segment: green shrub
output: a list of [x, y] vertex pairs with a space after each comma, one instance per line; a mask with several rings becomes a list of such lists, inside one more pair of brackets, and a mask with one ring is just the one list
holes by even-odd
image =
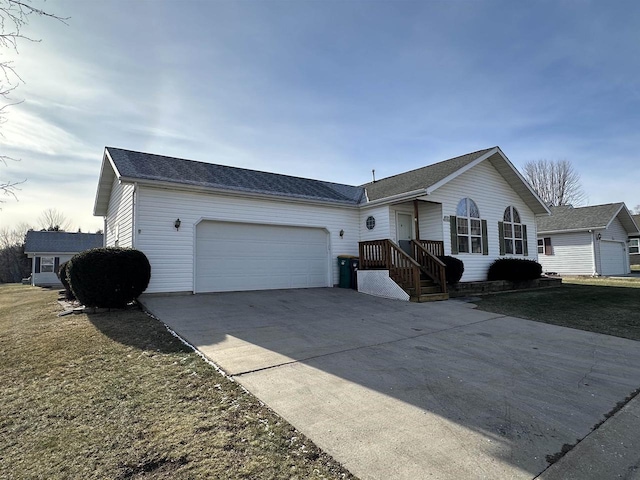
[[542, 273], [542, 266], [535, 261], [531, 260], [511, 258], [504, 258], [497, 260], [490, 265], [488, 273], [488, 280], [507, 280], [516, 282], [533, 280], [541, 277]]
[[69, 283], [68, 276], [67, 267], [69, 262], [68, 261], [61, 264], [58, 269], [56, 273], [62, 284], [65, 290], [65, 298], [68, 300], [74, 300], [76, 299], [72, 291]]
[[122, 308], [142, 294], [147, 287], [150, 279], [151, 269], [148, 259], [142, 252], [132, 249], [109, 247], [86, 250], [76, 255], [69, 261], [67, 272], [71, 288], [77, 299], [84, 305], [89, 307]]
[[454, 257], [450, 256], [439, 256], [438, 259], [442, 261], [445, 265], [445, 269], [446, 277], [447, 284], [453, 285], [459, 282], [464, 272], [464, 265], [462, 261]]

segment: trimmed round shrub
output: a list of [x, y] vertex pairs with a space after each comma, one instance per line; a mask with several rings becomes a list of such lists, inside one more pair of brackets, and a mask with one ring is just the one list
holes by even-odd
[[464, 272], [464, 266], [463, 262], [459, 259], [451, 256], [439, 256], [438, 259], [442, 261], [445, 265], [445, 271], [447, 284], [455, 284], [459, 282]]
[[76, 255], [68, 262], [67, 271], [69, 282], [72, 290], [79, 302], [88, 307], [117, 308], [122, 308], [142, 294], [147, 287], [150, 279], [151, 269], [148, 259], [142, 252], [132, 249], [112, 247], [89, 249]]
[[62, 284], [65, 290], [65, 298], [68, 300], [75, 300], [75, 297], [72, 291], [69, 283], [67, 270], [67, 266], [69, 262], [63, 262], [59, 267], [56, 273]]
[[533, 280], [541, 277], [542, 273], [542, 267], [538, 262], [531, 260], [512, 258], [504, 258], [497, 260], [490, 265], [488, 273], [488, 280], [506, 280], [516, 282]]

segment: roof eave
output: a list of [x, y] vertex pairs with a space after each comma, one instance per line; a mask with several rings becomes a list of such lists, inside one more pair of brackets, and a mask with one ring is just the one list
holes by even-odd
[[[117, 169], [106, 147], [105, 147], [96, 195], [94, 203], [93, 216], [106, 216], [108, 211], [108, 207], [110, 199], [112, 185], [114, 178], [120, 178], [120, 174]], [[105, 168], [108, 164], [110, 168]]]
[[546, 230], [537, 230], [538, 235], [543, 234], [552, 234], [565, 233], [588, 232], [594, 230], [603, 230], [607, 228], [606, 226], [597, 226], [593, 227], [584, 227], [573, 229]]
[[419, 189], [378, 199], [361, 204], [359, 206], [368, 207], [386, 203], [391, 203], [418, 197], [424, 196], [429, 194], [426, 188]]
[[121, 183], [136, 183], [140, 186], [147, 186], [159, 188], [186, 191], [190, 192], [213, 193], [230, 196], [236, 196], [256, 198], [267, 199], [279, 201], [288, 201], [292, 202], [343, 207], [352, 208], [358, 208], [361, 204], [355, 202], [322, 200], [291, 196], [269, 194], [254, 192], [211, 187], [185, 184], [174, 182], [125, 177], [120, 176], [119, 179]]

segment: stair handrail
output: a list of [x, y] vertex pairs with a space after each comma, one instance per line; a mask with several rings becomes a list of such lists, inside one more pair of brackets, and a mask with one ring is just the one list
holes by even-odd
[[412, 289], [418, 297], [421, 295], [421, 286], [420, 277], [421, 267], [419, 263], [399, 247], [396, 243], [389, 239], [376, 240], [359, 242], [359, 253], [360, 259], [359, 268], [365, 270], [382, 268], [389, 271], [389, 276], [405, 290]]
[[411, 250], [415, 259], [420, 266], [422, 271], [440, 286], [442, 293], [447, 293], [446, 272], [446, 265], [422, 245], [421, 241], [411, 240]]

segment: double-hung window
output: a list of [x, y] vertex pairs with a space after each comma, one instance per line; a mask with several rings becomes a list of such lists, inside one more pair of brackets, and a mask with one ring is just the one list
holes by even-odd
[[634, 239], [629, 239], [628, 245], [629, 253], [630, 254], [639, 254], [640, 252], [640, 239], [636, 238]]
[[537, 241], [537, 249], [539, 255], [552, 255], [551, 237], [545, 237], [543, 238], [539, 238]]
[[54, 261], [55, 263], [54, 257], [41, 257], [40, 266], [40, 272], [43, 273], [50, 273], [54, 272]]
[[503, 217], [504, 243], [505, 254], [516, 255], [524, 255], [524, 232], [519, 213], [515, 207], [510, 206], [505, 209]]
[[482, 224], [479, 210], [475, 202], [469, 198], [464, 198], [459, 203], [456, 210], [457, 224], [457, 247], [458, 253], [472, 253], [483, 254], [483, 243]]

